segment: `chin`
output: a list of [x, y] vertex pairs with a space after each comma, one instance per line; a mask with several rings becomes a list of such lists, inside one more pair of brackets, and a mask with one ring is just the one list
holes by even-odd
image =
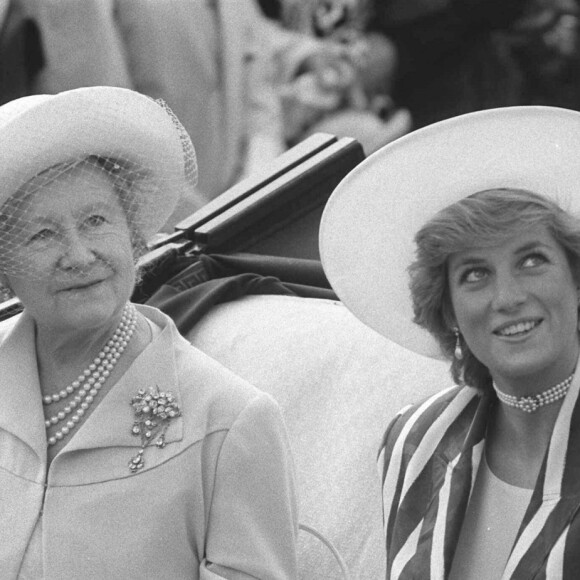
[[117, 300], [93, 301], [80, 302], [76, 304], [69, 304], [67, 308], [61, 313], [61, 321], [65, 326], [74, 328], [79, 330], [83, 328], [98, 328], [107, 325], [121, 310], [126, 302], [124, 298], [122, 301]]
[[[522, 353], [497, 362], [491, 376], [496, 374], [511, 379], [519, 379], [527, 377], [541, 380], [542, 376], [550, 377], [553, 373], [557, 375], [562, 371], [563, 361], [560, 353], [554, 356], [549, 356], [545, 351], [541, 353], [536, 352], [526, 353]], [[545, 380], [552, 380], [548, 378]]]

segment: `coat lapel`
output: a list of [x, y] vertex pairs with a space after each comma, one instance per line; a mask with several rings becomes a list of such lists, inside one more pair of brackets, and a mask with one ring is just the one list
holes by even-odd
[[454, 389], [435, 397], [418, 409], [405, 425], [406, 433], [401, 435], [408, 450], [402, 454], [404, 464], [400, 471], [404, 476], [394, 500], [398, 506], [396, 514], [397, 522], [390, 521], [397, 531], [396, 535], [390, 537], [388, 552], [393, 556], [389, 561], [390, 577], [399, 579], [424, 578], [445, 578], [453, 558], [457, 538], [461, 529], [469, 498], [481, 458], [490, 398], [477, 396], [475, 389], [464, 388], [459, 390]]
[[446, 578], [450, 571], [459, 537], [483, 453], [486, 429], [489, 416], [489, 408], [493, 399], [489, 393], [479, 397], [475, 397], [471, 399], [448, 430], [441, 442], [440, 447], [445, 460], [445, 476], [438, 491], [437, 512], [436, 518], [438, 523], [433, 532], [431, 565], [433, 577]]
[[[131, 401], [141, 388], [148, 392], [149, 388], [172, 393], [181, 408], [182, 396], [179, 386], [175, 353], [181, 349], [178, 344], [184, 342], [171, 320], [154, 308], [140, 306], [136, 307], [160, 327], [161, 331], [150, 345], [137, 357], [123, 377], [117, 382], [53, 460], [48, 471], [50, 485], [62, 485], [104, 480], [114, 473], [129, 476], [128, 462], [141, 446], [141, 437], [133, 434], [132, 429], [135, 418]], [[47, 469], [47, 444], [42, 403], [35, 352], [35, 323], [25, 314], [0, 325], [0, 391], [3, 395], [3, 403], [0, 407], [0, 466], [23, 477], [36, 481], [44, 479]], [[184, 436], [184, 418], [179, 416], [170, 420], [165, 436], [166, 449], [146, 451], [145, 470], [163, 461], [173, 452], [170, 444], [181, 442]], [[148, 447], [155, 447], [154, 437]], [[93, 452], [75, 453], [80, 450]]]
[[[135, 360], [127, 371], [107, 394], [61, 453], [62, 454], [83, 450], [111, 447], [140, 447], [140, 439], [132, 433], [134, 415], [131, 401], [141, 388], [147, 391], [151, 388], [161, 391], [170, 390], [177, 399], [182, 400], [179, 391], [173, 343], [175, 328], [166, 324], [153, 309], [146, 307], [137, 307], [140, 311], [147, 312], [147, 316], [165, 327], [157, 338]], [[179, 440], [183, 437], [183, 428], [182, 417], [171, 420], [165, 438], [167, 443]]]
[[0, 407], [0, 428], [8, 432], [24, 443], [36, 454], [42, 465], [46, 465], [46, 438], [44, 420], [35, 349], [35, 327], [32, 319], [24, 313], [5, 324], [12, 328], [7, 331], [0, 349], [0, 391], [2, 395], [2, 403]]
[[570, 390], [561, 407], [533, 495], [506, 568], [504, 578], [528, 578], [542, 568], [554, 547], [580, 508], [580, 420], [580, 374], [576, 373]]
[[[448, 576], [469, 500], [484, 450], [486, 429], [495, 394], [488, 393], [476, 401], [461, 396], [466, 395], [460, 391], [448, 408], [438, 413], [437, 419], [421, 417], [431, 427], [413, 447], [410, 457], [426, 455], [431, 458], [412, 478], [415, 484], [425, 472], [430, 476], [432, 488], [428, 496], [428, 507], [421, 518], [417, 533], [410, 534], [404, 546], [390, 545], [396, 554], [390, 577], [403, 579], [421, 577], [444, 578]], [[569, 393], [562, 405], [535, 489], [503, 576], [504, 580], [526, 580], [549, 568], [556, 571], [557, 578], [564, 568], [564, 554], [570, 525], [580, 510], [580, 373], [574, 379]], [[399, 501], [399, 512], [408, 518], [415, 513], [413, 495], [409, 486], [409, 493]], [[452, 410], [452, 404], [460, 402], [459, 410]], [[445, 428], [433, 432], [439, 422]], [[453, 413], [446, 417], [449, 408]], [[407, 470], [405, 480], [410, 476]]]

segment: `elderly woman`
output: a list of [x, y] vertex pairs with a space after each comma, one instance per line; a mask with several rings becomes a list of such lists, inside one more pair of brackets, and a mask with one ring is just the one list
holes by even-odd
[[228, 578], [292, 579], [296, 574], [295, 540], [297, 525], [292, 461], [280, 412], [275, 402], [191, 346], [178, 332], [170, 319], [154, 308], [133, 305], [130, 301], [136, 279], [136, 261], [149, 238], [165, 223], [181, 197], [192, 194], [197, 169], [191, 141], [167, 106], [127, 89], [96, 87], [20, 99], [0, 107], [0, 281], [20, 298], [25, 312], [0, 326], [0, 498], [0, 566], [3, 578], [135, 578], [207, 579]]
[[356, 316], [387, 337], [419, 354], [449, 360], [455, 385], [400, 411], [388, 427], [378, 457], [383, 490], [388, 579], [478, 579], [578, 578], [580, 573], [580, 477], [580, 400], [580, 377], [575, 374], [579, 354], [578, 311], [580, 296], [580, 209], [579, 184], [580, 113], [549, 107], [518, 107], [476, 112], [426, 127], [380, 150], [347, 176], [330, 198], [321, 226], [321, 248], [324, 267], [337, 293]]

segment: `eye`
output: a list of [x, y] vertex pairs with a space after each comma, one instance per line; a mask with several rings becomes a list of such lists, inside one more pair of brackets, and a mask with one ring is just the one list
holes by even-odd
[[482, 281], [486, 277], [488, 273], [486, 269], [481, 267], [467, 269], [461, 273], [460, 278], [460, 283], [464, 283], [471, 284], [476, 283]]
[[102, 225], [107, 222], [107, 220], [105, 216], [98, 214], [93, 214], [88, 216], [85, 220], [85, 225], [94, 228], [98, 227]]
[[523, 268], [533, 268], [544, 264], [548, 262], [547, 257], [540, 253], [534, 253], [526, 256], [522, 259], [521, 264]]
[[42, 242], [47, 241], [52, 238], [56, 235], [56, 231], [49, 228], [43, 228], [38, 231], [34, 233], [28, 238], [27, 242], [28, 244], [38, 242]]

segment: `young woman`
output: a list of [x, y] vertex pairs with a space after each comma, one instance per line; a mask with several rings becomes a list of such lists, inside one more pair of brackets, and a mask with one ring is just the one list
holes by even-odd
[[575, 373], [579, 354], [578, 309], [580, 298], [580, 235], [577, 150], [580, 145], [580, 113], [550, 107], [516, 107], [476, 112], [426, 127], [384, 148], [355, 169], [335, 191], [323, 216], [321, 246], [324, 267], [337, 293], [359, 318], [391, 339], [420, 354], [449, 360], [455, 385], [400, 412], [388, 427], [379, 454], [384, 504], [388, 579], [434, 578], [477, 579], [576, 578], [580, 572], [579, 457], [580, 379]]

